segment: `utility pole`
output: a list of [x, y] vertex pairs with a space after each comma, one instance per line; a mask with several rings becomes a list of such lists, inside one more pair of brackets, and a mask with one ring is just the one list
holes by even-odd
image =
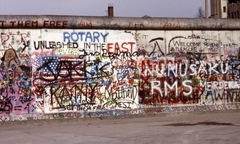
[[207, 19], [209, 14], [208, 13], [208, 0], [205, 0], [205, 16]]

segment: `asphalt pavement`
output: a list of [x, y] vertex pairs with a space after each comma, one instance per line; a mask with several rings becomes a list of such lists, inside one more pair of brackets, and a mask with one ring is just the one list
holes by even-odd
[[240, 144], [240, 110], [225, 110], [221, 111], [215, 111], [179, 113], [142, 114], [138, 115], [129, 115], [108, 117], [92, 118], [65, 119], [51, 120], [19, 121], [0, 123], [0, 138], [1, 144], [97, 144], [173, 144]]

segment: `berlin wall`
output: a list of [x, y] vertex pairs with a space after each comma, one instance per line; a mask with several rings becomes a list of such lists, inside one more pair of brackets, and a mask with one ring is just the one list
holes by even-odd
[[62, 114], [66, 117], [86, 117], [89, 113], [104, 116], [119, 113], [123, 114], [127, 111], [153, 106], [162, 107], [162, 112], [167, 111], [173, 107], [193, 107], [193, 109], [210, 107], [214, 109], [238, 109], [240, 100], [240, 20], [216, 19], [134, 18], [83, 17], [59, 16], [0, 16], [0, 56], [1, 60], [0, 69], [0, 121], [53, 118]]

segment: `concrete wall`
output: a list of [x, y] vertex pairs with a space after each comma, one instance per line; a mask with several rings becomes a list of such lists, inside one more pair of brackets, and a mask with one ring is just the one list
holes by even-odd
[[235, 109], [239, 107], [240, 97], [240, 85], [239, 81], [240, 77], [240, 50], [239, 48], [240, 30], [122, 30], [100, 29], [46, 29], [42, 28], [34, 29], [27, 28], [21, 29], [17, 29], [3, 28], [1, 32], [0, 55], [1, 59], [0, 76], [0, 115], [1, 121], [30, 119], [44, 119], [56, 116], [70, 117], [102, 116], [135, 113], [141, 113], [139, 109], [151, 106], [161, 106], [161, 112], [168, 112], [172, 110], [170, 107], [186, 107], [172, 111], [191, 111], [186, 106], [195, 110], [200, 108], [204, 110], [209, 109]]

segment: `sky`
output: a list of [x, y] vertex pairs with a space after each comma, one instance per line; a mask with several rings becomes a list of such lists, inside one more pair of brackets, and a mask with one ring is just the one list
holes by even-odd
[[201, 7], [205, 10], [205, 0], [0, 0], [0, 14], [3, 15], [67, 15], [90, 16], [107, 16], [107, 10], [109, 5], [114, 6], [114, 17], [142, 17], [146, 15], [153, 17], [174, 17], [191, 18], [195, 18], [197, 15], [198, 8]]

